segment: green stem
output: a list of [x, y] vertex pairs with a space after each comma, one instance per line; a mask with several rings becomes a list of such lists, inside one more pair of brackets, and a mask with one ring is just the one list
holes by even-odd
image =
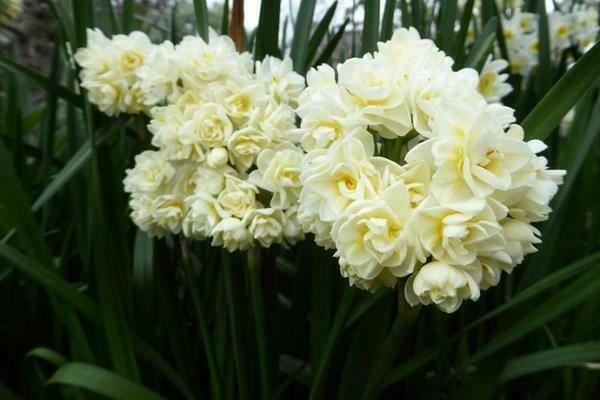
[[223, 399], [221, 379], [214, 353], [214, 348], [210, 339], [206, 321], [204, 317], [205, 313], [203, 309], [200, 297], [194, 276], [191, 268], [188, 244], [182, 237], [180, 241], [181, 259], [181, 263], [186, 283], [187, 283], [198, 322], [198, 326], [205, 351], [211, 379], [211, 388], [216, 399]]
[[236, 311], [236, 305], [234, 299], [234, 293], [231, 261], [230, 254], [223, 250], [222, 253], [222, 267], [224, 274], [226, 297], [231, 332], [231, 336], [233, 340], [234, 360], [236, 372], [238, 380], [238, 395], [240, 400], [244, 400], [248, 399], [248, 384], [245, 357], [243, 353], [244, 348], [240, 334], [238, 314]]
[[335, 318], [324, 349], [315, 370], [313, 378], [312, 387], [309, 398], [311, 400], [319, 398], [325, 382], [331, 359], [331, 354], [333, 351], [337, 338], [345, 323], [348, 314], [353, 304], [355, 291], [350, 287], [346, 287], [343, 295], [337, 310]]
[[247, 253], [247, 258], [250, 278], [251, 296], [252, 305], [255, 319], [255, 331], [258, 349], [262, 399], [272, 399], [272, 393], [269, 375], [269, 367], [266, 340], [265, 317], [264, 303], [262, 293], [262, 287], [260, 279], [261, 269], [259, 253], [255, 250], [249, 250]]

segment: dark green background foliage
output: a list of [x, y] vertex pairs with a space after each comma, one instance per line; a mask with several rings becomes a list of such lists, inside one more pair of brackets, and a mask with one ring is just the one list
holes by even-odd
[[[539, 251], [475, 303], [469, 302], [451, 316], [432, 308], [407, 308], [399, 291], [385, 290], [372, 294], [347, 287], [331, 254], [317, 248], [310, 238], [288, 251], [280, 248], [231, 255], [204, 243], [183, 242], [179, 237], [150, 238], [131, 225], [121, 181], [133, 155], [150, 146], [143, 116], [108, 118], [96, 112], [76, 86], [76, 72], [69, 67], [67, 40], [73, 49], [84, 45], [86, 26], [100, 26], [107, 34], [144, 28], [133, 0], [118, 6], [107, 0], [47, 0], [52, 54], [47, 71], [39, 72], [21, 65], [18, 45], [5, 47], [0, 63], [0, 399], [81, 398], [149, 399], [362, 398], [533, 398], [589, 399], [599, 396], [599, 372], [590, 363], [600, 360], [600, 145], [600, 102], [597, 91], [600, 60], [598, 45], [584, 56], [569, 50], [578, 62], [568, 73], [564, 62], [554, 66], [543, 55], [531, 81], [506, 99], [523, 123], [528, 137], [546, 139], [551, 165], [569, 170], [565, 183], [554, 201], [552, 219], [540, 226], [545, 236]], [[435, 41], [462, 65], [479, 67], [497, 41], [499, 19], [495, 7], [489, 8], [476, 42], [465, 54], [464, 43], [473, 0], [461, 12], [455, 0], [443, 0]], [[333, 10], [313, 24], [315, 0], [302, 0], [294, 24], [291, 52], [297, 72], [330, 59], [346, 29], [355, 29], [353, 19], [331, 28]], [[402, 24], [416, 26], [424, 36], [431, 36], [431, 17], [424, 14], [423, 1], [365, 0], [367, 26], [351, 52], [373, 50], [377, 40], [391, 37], [394, 8], [403, 9]], [[247, 49], [259, 57], [283, 52], [287, 38], [278, 38], [279, 0], [264, 0], [258, 30], [246, 33]], [[209, 19], [204, 1], [195, 1], [198, 31], [205, 35]], [[568, 129], [559, 130], [560, 119], [576, 104], [575, 118]], [[179, 38], [175, 13], [172, 26], [161, 29], [165, 38]], [[227, 32], [228, 20], [224, 17], [222, 29]]]

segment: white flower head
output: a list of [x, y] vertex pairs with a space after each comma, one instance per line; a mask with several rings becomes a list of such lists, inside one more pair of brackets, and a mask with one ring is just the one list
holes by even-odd
[[441, 262], [434, 261], [422, 266], [416, 274], [411, 276], [407, 281], [405, 285], [405, 296], [408, 303], [413, 306], [419, 304], [433, 304], [446, 313], [452, 313], [456, 311], [465, 299], [476, 300], [480, 297], [479, 283], [481, 279], [481, 269], [476, 265], [457, 267]]

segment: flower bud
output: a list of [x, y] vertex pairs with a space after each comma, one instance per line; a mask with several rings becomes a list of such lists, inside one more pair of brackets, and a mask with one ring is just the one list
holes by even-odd
[[226, 165], [228, 161], [228, 152], [225, 148], [221, 147], [211, 149], [207, 156], [207, 164], [212, 168], [218, 168], [222, 167]]

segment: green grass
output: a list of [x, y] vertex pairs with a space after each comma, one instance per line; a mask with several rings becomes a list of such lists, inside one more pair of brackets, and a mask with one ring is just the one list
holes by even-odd
[[[2, 399], [82, 399], [93, 398], [134, 399], [377, 398], [543, 398], [589, 399], [600, 392], [600, 374], [588, 364], [600, 360], [600, 200], [600, 101], [597, 88], [600, 47], [596, 46], [561, 78], [549, 65], [534, 93], [518, 90], [506, 100], [522, 116], [528, 137], [547, 140], [550, 163], [570, 171], [555, 201], [551, 220], [541, 225], [545, 245], [476, 303], [468, 303], [451, 316], [432, 308], [407, 308], [400, 291], [384, 290], [374, 295], [347, 287], [330, 252], [315, 248], [310, 238], [293, 248], [229, 255], [203, 242], [186, 242], [177, 237], [149, 238], [130, 222], [121, 182], [136, 153], [149, 146], [141, 115], [109, 119], [95, 111], [76, 87], [76, 71], [71, 70], [64, 45], [58, 41], [49, 73], [23, 68], [16, 51], [0, 57], [0, 395]], [[138, 29], [130, 1], [122, 11], [106, 1], [57, 1], [51, 1], [58, 37], [69, 38], [73, 47], [83, 44], [85, 27], [93, 25], [94, 9], [107, 17], [105, 31]], [[329, 28], [331, 13], [312, 25], [315, 1], [303, 0], [297, 16], [291, 50], [296, 71], [330, 59], [346, 26]], [[462, 13], [449, 1], [442, 16], [443, 35], [435, 40], [467, 65], [479, 66], [496, 41], [496, 17], [492, 15], [470, 51], [463, 48], [471, 9]], [[413, 10], [402, 17], [425, 34], [430, 31], [421, 0], [389, 2], [367, 1], [367, 17], [378, 23], [363, 34], [362, 50], [372, 49], [378, 37], [389, 37], [393, 7]], [[278, 25], [267, 18], [266, 8], [260, 17], [270, 23], [257, 31], [256, 57], [279, 53]], [[560, 120], [576, 104], [574, 123], [561, 136]], [[196, 2], [200, 33], [206, 33], [204, 2]], [[452, 35], [452, 21], [461, 29]], [[379, 22], [379, 8], [386, 14]]]

